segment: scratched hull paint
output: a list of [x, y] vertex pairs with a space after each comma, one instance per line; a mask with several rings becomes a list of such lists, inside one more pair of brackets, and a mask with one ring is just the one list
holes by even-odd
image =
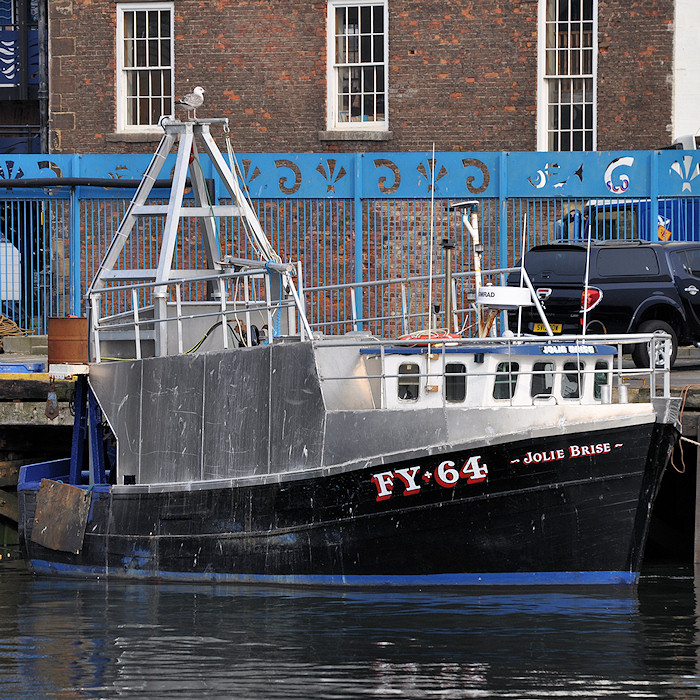
[[36, 490], [21, 491], [23, 519], [20, 525], [25, 558], [36, 573], [115, 578], [139, 578], [192, 581], [263, 581], [299, 584], [402, 585], [636, 583], [654, 497], [675, 436], [672, 428], [656, 423], [586, 434], [585, 444], [574, 445], [563, 437], [498, 445], [324, 477], [229, 488], [205, 488], [163, 493], [95, 493], [81, 553], [51, 552], [31, 541]]

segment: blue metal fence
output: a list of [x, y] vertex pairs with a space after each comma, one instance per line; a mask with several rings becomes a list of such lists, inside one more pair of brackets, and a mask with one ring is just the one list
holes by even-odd
[[[444, 237], [456, 241], [456, 269], [469, 270], [475, 246], [463, 225], [460, 212], [448, 208], [450, 203], [471, 198], [480, 201], [480, 238], [486, 267], [511, 264], [525, 247], [559, 238], [598, 237], [638, 237], [650, 240], [700, 240], [700, 152], [671, 150], [650, 152], [519, 153], [238, 154], [237, 161], [266, 232], [284, 259], [302, 259], [306, 285], [336, 285], [427, 273], [431, 236], [435, 244], [437, 272], [441, 271], [440, 242]], [[21, 325], [44, 333], [49, 316], [85, 313], [83, 297], [102, 256], [121, 219], [133, 190], [92, 186], [42, 186], [0, 188], [0, 311]], [[0, 180], [16, 185], [47, 177], [138, 180], [150, 161], [150, 155], [42, 155], [0, 156]], [[163, 222], [143, 220], [126, 250], [130, 265], [154, 262]], [[200, 245], [196, 223], [185, 223], [184, 242], [178, 253], [179, 266], [186, 267]], [[226, 253], [234, 240], [245, 251], [245, 237], [233, 222], [224, 222], [219, 234]], [[314, 314], [332, 325], [337, 305], [330, 290]], [[208, 164], [203, 163], [205, 177], [212, 178], [214, 199], [219, 202], [224, 191]], [[174, 153], [161, 172], [161, 177], [173, 170]], [[364, 308], [366, 315], [379, 315], [388, 309]], [[164, 190], [154, 190], [154, 198], [165, 196]]]

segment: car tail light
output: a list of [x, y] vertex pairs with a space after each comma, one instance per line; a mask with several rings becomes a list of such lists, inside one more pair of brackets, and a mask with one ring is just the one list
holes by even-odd
[[589, 288], [582, 293], [581, 298], [581, 305], [580, 312], [589, 311], [595, 307], [601, 300], [603, 295], [601, 290], [594, 288]]

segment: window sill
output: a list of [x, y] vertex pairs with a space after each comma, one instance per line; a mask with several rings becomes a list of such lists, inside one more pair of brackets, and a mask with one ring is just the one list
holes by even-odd
[[118, 132], [110, 134], [106, 134], [105, 139], [108, 142], [139, 143], [154, 142], [158, 142], [162, 139], [163, 131], [154, 131], [152, 132]]
[[372, 130], [331, 130], [327, 131], [322, 131], [318, 132], [318, 137], [320, 141], [388, 141], [392, 139], [393, 135], [392, 131]]

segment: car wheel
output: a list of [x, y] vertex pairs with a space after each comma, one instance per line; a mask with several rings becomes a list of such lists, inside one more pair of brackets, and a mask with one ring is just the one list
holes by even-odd
[[[670, 367], [674, 364], [677, 356], [678, 342], [676, 333], [672, 327], [668, 323], [658, 320], [649, 320], [641, 324], [637, 330], [640, 333], [652, 333], [656, 331], [662, 331], [668, 333], [671, 337], [672, 350], [670, 360]], [[650, 368], [650, 363], [648, 353], [648, 343], [640, 343], [635, 345], [632, 356], [635, 366], [639, 368]], [[655, 359], [655, 367], [663, 367], [663, 359], [661, 355]]]

